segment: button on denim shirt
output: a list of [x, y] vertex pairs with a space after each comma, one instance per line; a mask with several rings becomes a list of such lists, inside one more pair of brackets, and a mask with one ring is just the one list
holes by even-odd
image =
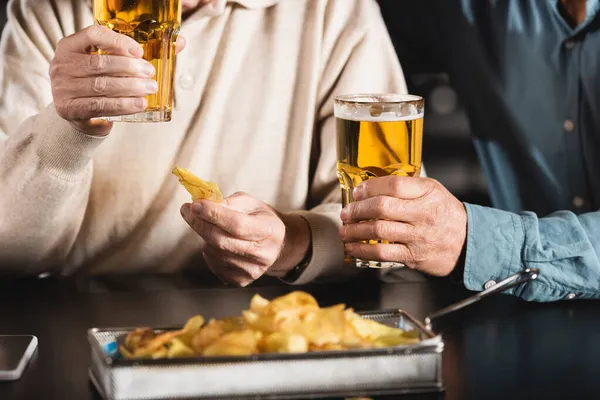
[[599, 0], [587, 1], [587, 20], [573, 29], [561, 15], [556, 0], [441, 0], [422, 13], [423, 35], [411, 40], [421, 40], [446, 68], [467, 109], [476, 150], [487, 178], [493, 209], [467, 203], [468, 227], [464, 283], [470, 290], [482, 290], [487, 282], [501, 280], [527, 267], [537, 268], [541, 271], [538, 279], [510, 291], [529, 301], [550, 301], [575, 298], [600, 298], [600, 77], [600, 27]]

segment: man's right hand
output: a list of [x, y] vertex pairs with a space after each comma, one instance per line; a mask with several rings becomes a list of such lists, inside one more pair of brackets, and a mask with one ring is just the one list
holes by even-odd
[[[112, 124], [107, 121], [93, 118], [139, 113], [146, 109], [147, 102], [144, 97], [157, 92], [158, 86], [154, 79], [155, 69], [151, 64], [143, 59], [143, 49], [136, 41], [102, 26], [91, 26], [79, 32], [64, 38], [58, 44], [55, 55], [50, 66], [50, 75], [55, 108], [58, 114], [79, 130], [90, 135], [103, 136], [110, 132]], [[110, 55], [90, 54], [99, 49], [107, 51]], [[183, 49], [184, 43], [182, 37], [177, 44], [178, 50]]]

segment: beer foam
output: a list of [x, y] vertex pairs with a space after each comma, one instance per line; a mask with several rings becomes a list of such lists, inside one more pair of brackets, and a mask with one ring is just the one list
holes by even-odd
[[335, 117], [350, 120], [357, 121], [380, 122], [390, 122], [414, 120], [425, 117], [423, 112], [418, 112], [417, 108], [411, 105], [408, 107], [408, 111], [406, 110], [394, 112], [384, 112], [373, 115], [371, 111], [372, 106], [368, 105], [335, 105], [334, 112]]
[[409, 115], [399, 116], [395, 113], [383, 113], [377, 117], [371, 116], [369, 112], [363, 113], [337, 113], [337, 112], [333, 114], [338, 118], [360, 122], [360, 121], [371, 122], [390, 122], [407, 121], [419, 119], [424, 117], [424, 113]]

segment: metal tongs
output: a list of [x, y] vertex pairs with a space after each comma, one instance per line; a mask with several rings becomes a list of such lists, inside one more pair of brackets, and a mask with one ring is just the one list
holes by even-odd
[[488, 297], [494, 294], [504, 292], [504, 291], [529, 281], [534, 280], [539, 276], [540, 272], [538, 268], [527, 268], [512, 275], [490, 287], [478, 293], [459, 302], [450, 305], [427, 316], [424, 321], [427, 330], [431, 331], [432, 327], [432, 320], [461, 309], [474, 303], [486, 297]]

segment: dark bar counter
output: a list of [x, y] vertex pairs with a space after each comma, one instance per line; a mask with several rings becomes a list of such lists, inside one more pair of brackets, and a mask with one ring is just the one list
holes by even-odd
[[[150, 290], [93, 291], [85, 289], [69, 280], [50, 279], [1, 281], [0, 286], [0, 334], [33, 334], [39, 338], [39, 348], [19, 381], [0, 384], [0, 399], [38, 400], [43, 399], [99, 399], [87, 377], [91, 354], [85, 332], [92, 327], [139, 326], [166, 326], [182, 324], [192, 315], [199, 314], [209, 317], [220, 317], [235, 314], [246, 308], [254, 293], [270, 298], [298, 289], [305, 290], [314, 295], [322, 306], [343, 303], [360, 311], [394, 308], [403, 308], [422, 320], [431, 312], [472, 294], [459, 286], [443, 281], [412, 283], [384, 284], [367, 279], [341, 284], [317, 284], [299, 288], [270, 284], [242, 289], [226, 287], [206, 288], [168, 289], [160, 286]], [[442, 333], [445, 343], [443, 363], [444, 392], [417, 396], [386, 396], [380, 398], [457, 399], [543, 399], [564, 398], [583, 399], [600, 398], [600, 302], [576, 300], [550, 304], [533, 304], [505, 295], [497, 295], [439, 319], [433, 329]]]

